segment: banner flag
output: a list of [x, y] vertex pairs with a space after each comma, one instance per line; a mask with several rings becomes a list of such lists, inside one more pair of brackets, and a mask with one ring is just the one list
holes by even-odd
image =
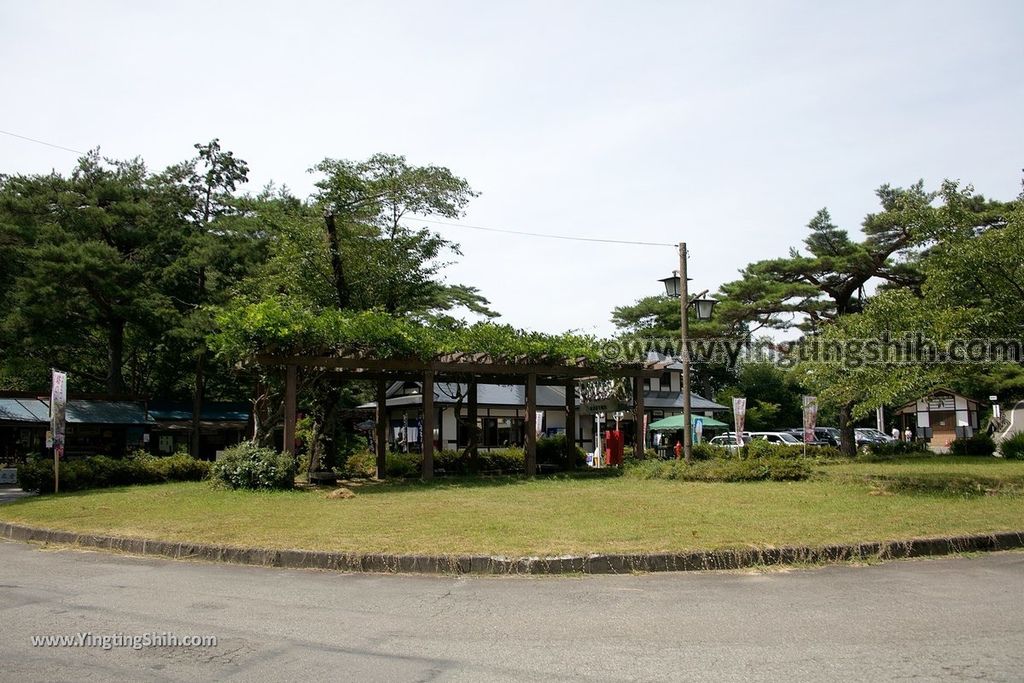
[[815, 441], [815, 431], [818, 408], [816, 396], [803, 396], [804, 444]]
[[62, 449], [65, 443], [67, 390], [66, 383], [66, 373], [55, 370], [52, 373], [52, 384], [50, 408], [50, 430], [52, 435], [53, 447]]
[[740, 446], [744, 444], [742, 437], [745, 423], [746, 397], [735, 397], [732, 399], [735, 427], [735, 434], [736, 444]]

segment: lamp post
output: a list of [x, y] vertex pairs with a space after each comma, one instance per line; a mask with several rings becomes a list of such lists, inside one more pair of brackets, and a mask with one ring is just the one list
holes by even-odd
[[688, 346], [688, 309], [691, 304], [695, 306], [698, 318], [703, 321], [710, 320], [716, 300], [702, 298], [707, 290], [690, 300], [688, 293], [687, 260], [687, 246], [681, 241], [678, 246], [679, 252], [679, 270], [671, 277], [662, 279], [668, 296], [679, 298], [681, 319], [681, 350], [683, 407], [684, 421], [683, 428], [684, 432], [683, 445], [684, 457], [687, 464], [692, 463], [692, 440], [690, 376], [690, 356]]

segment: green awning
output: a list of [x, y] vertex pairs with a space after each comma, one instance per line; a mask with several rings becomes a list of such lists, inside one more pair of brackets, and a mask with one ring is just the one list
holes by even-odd
[[[656, 421], [650, 424], [648, 428], [653, 431], [658, 431], [681, 430], [684, 423], [682, 414], [667, 417]], [[713, 418], [705, 416], [691, 414], [691, 426], [698, 420], [702, 420], [704, 428], [728, 428], [727, 424]]]

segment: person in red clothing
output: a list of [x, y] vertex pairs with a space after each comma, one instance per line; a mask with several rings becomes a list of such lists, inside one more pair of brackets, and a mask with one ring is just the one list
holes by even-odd
[[678, 439], [674, 447], [675, 459], [680, 460], [681, 459], [683, 448], [681, 443]]

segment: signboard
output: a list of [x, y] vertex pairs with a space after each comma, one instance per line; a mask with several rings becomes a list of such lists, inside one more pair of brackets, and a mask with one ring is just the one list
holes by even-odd
[[536, 411], [535, 420], [536, 434], [542, 434], [542, 427], [544, 419], [544, 411]]
[[67, 398], [66, 373], [54, 370], [52, 374], [52, 383], [50, 409], [50, 430], [52, 434], [53, 448], [62, 450], [65, 443], [66, 419], [66, 402]]
[[816, 396], [803, 396], [803, 413], [804, 443], [812, 443], [815, 439], [815, 431], [818, 408]]
[[743, 444], [742, 433], [744, 429], [745, 422], [746, 402], [746, 397], [734, 397], [732, 401], [735, 426], [735, 437], [737, 445], [742, 446]]
[[598, 415], [602, 413], [613, 413], [629, 409], [623, 403], [615, 399], [601, 399], [603, 400], [590, 401], [582, 403], [580, 407], [580, 415]]
[[641, 443], [646, 449], [647, 439], [648, 427], [650, 419], [646, 412], [643, 417], [642, 426], [641, 439]]
[[928, 399], [928, 409], [931, 411], [955, 410], [955, 401], [953, 396], [933, 396]]
[[704, 421], [702, 417], [695, 417], [693, 420], [693, 443], [697, 444], [701, 443], [703, 431]]
[[63, 454], [65, 442], [67, 390], [66, 383], [66, 374], [53, 369], [50, 408], [50, 415], [54, 460], [54, 493], [59, 492], [59, 462]]

